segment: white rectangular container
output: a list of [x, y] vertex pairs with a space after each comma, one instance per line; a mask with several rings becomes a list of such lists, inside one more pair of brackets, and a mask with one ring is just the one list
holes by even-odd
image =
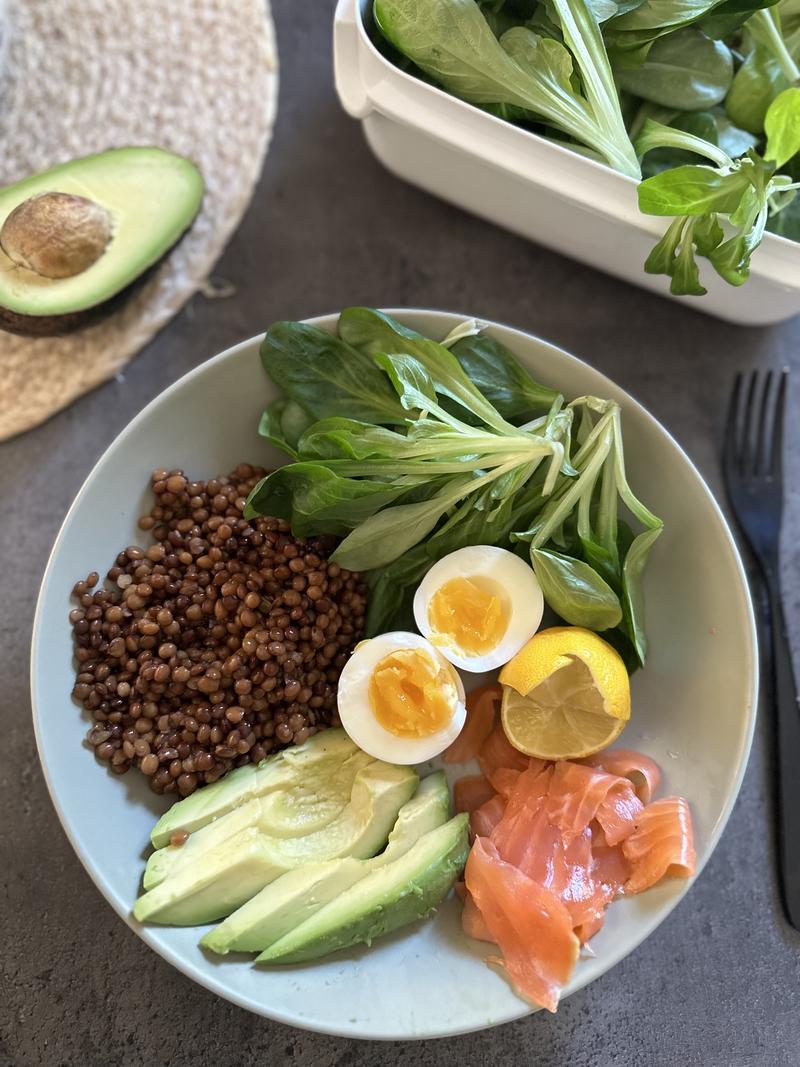
[[769, 233], [753, 257], [750, 280], [740, 289], [726, 284], [704, 260], [700, 260], [701, 279], [708, 292], [704, 297], [671, 297], [668, 278], [645, 274], [642, 264], [667, 225], [666, 219], [642, 215], [637, 208], [636, 181], [487, 113], [394, 67], [373, 45], [363, 23], [371, 0], [339, 0], [334, 25], [335, 84], [344, 110], [361, 121], [370, 148], [390, 171], [430, 192], [539, 243], [637, 285], [688, 304], [693, 308], [735, 323], [758, 325], [779, 322], [800, 312], [800, 244]]

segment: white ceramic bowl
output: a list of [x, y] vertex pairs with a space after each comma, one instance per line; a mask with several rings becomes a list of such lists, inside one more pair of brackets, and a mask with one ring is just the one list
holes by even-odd
[[[450, 899], [434, 919], [361, 950], [342, 953], [316, 964], [271, 970], [253, 968], [248, 957], [211, 958], [198, 947], [199, 929], [140, 927], [129, 913], [139, 888], [151, 826], [165, 806], [136, 771], [115, 778], [81, 745], [89, 720], [68, 697], [74, 680], [69, 612], [71, 585], [92, 570], [106, 571], [118, 550], [143, 538], [135, 523], [146, 508], [149, 472], [156, 467], [182, 467], [199, 478], [227, 471], [243, 460], [268, 465], [281, 460], [256, 435], [258, 417], [275, 392], [260, 366], [257, 337], [235, 347], [193, 370], [146, 407], [116, 439], [86, 480], [63, 524], [46, 570], [38, 602], [32, 649], [33, 714], [41, 761], [55, 807], [73, 847], [105, 898], [144, 941], [192, 979], [247, 1009], [296, 1026], [349, 1036], [396, 1039], [430, 1037], [470, 1031], [517, 1018], [531, 1010], [483, 960], [487, 948], [461, 935], [458, 902]], [[622, 406], [630, 479], [634, 488], [667, 524], [645, 574], [651, 651], [646, 669], [633, 678], [633, 717], [622, 742], [655, 758], [664, 771], [663, 792], [688, 796], [694, 814], [699, 867], [706, 862], [728, 818], [744, 772], [753, 728], [758, 685], [754, 623], [742, 566], [726, 523], [695, 467], [663, 428], [623, 391], [587, 365], [548, 344], [507, 327], [492, 325], [489, 331], [508, 346], [538, 379], [571, 397], [591, 392], [618, 400]], [[603, 931], [591, 942], [597, 957], [580, 961], [567, 993], [602, 975], [660, 924], [688, 889], [687, 882], [669, 881], [640, 896], [611, 905]], [[441, 337], [466, 316], [429, 311], [394, 312], [403, 322], [433, 337]], [[335, 329], [335, 315], [312, 321]]]

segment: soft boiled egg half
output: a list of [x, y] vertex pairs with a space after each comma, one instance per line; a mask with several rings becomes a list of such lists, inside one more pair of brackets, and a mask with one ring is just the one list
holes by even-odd
[[357, 646], [341, 673], [338, 684], [338, 705], [339, 717], [346, 732], [359, 747], [376, 758], [397, 764], [415, 764], [431, 758], [444, 750], [460, 733], [466, 718], [464, 687], [456, 670], [429, 641], [417, 634], [405, 632], [390, 632], [362, 642]]
[[540, 625], [544, 605], [542, 592], [531, 566], [513, 553], [499, 547], [475, 545], [463, 548], [443, 557], [427, 572], [414, 597], [413, 610], [416, 623], [421, 633], [454, 665], [469, 672], [483, 672], [495, 669], [508, 662], [531, 638]]

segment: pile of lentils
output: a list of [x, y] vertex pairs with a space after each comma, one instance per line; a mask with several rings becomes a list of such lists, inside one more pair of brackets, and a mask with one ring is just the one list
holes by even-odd
[[260, 760], [273, 750], [302, 742], [327, 725], [337, 725], [336, 686], [342, 668], [363, 631], [367, 592], [359, 576], [329, 562], [333, 539], [295, 539], [286, 522], [273, 518], [244, 519], [247, 494], [266, 472], [243, 463], [228, 476], [191, 482], [181, 470], [155, 470], [151, 476], [155, 505], [138, 527], [152, 533], [154, 543], [146, 548], [132, 546], [119, 553], [103, 588], [95, 571], [72, 590], [79, 605], [70, 612], [78, 670], [73, 695], [96, 720], [87, 737], [97, 756], [120, 775], [137, 766], [156, 793], [191, 794], [199, 785], [215, 781], [233, 767]]

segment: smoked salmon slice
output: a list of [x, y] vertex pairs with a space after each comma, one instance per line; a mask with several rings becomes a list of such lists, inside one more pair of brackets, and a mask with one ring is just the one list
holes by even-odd
[[581, 834], [567, 842], [562, 837], [558, 843], [553, 865], [553, 877], [549, 886], [569, 911], [574, 929], [603, 917], [608, 899], [603, 887], [596, 882], [593, 872], [592, 841], [591, 831], [587, 827]]
[[592, 872], [597, 884], [603, 887], [608, 901], [614, 899], [621, 891], [630, 876], [631, 868], [622, 848], [609, 844], [599, 823], [595, 823], [591, 825], [592, 837]]
[[636, 794], [628, 779], [616, 778], [615, 783], [599, 806], [597, 812], [597, 819], [603, 830], [609, 844], [618, 845], [633, 833], [644, 808], [643, 804]]
[[521, 755], [510, 746], [498, 726], [483, 743], [478, 759], [486, 778], [465, 779], [465, 797], [460, 803], [469, 804], [493, 789], [498, 791], [471, 810], [470, 824], [475, 840], [466, 866], [463, 928], [470, 937], [497, 942], [503, 954], [503, 964], [516, 990], [535, 1003], [554, 1011], [561, 986], [570, 975], [578, 948], [602, 928], [607, 907], [615, 898], [644, 891], [668, 874], [687, 877], [694, 873], [696, 861], [689, 804], [681, 798], [650, 799], [661, 775], [652, 760], [630, 750], [613, 750], [587, 760], [550, 763]]
[[479, 687], [468, 694], [465, 701], [467, 714], [464, 726], [458, 736], [444, 752], [441, 759], [448, 763], [466, 763], [475, 758], [494, 728], [502, 696], [502, 689], [499, 683], [493, 682]]
[[473, 812], [496, 795], [494, 788], [482, 775], [468, 775], [457, 780], [453, 788], [454, 805], [456, 813]]
[[582, 760], [583, 764], [597, 768], [610, 774], [630, 779], [638, 798], [646, 805], [650, 803], [660, 781], [661, 775], [658, 765], [650, 758], [640, 753], [626, 749], [610, 749]]
[[471, 850], [465, 870], [466, 885], [484, 920], [487, 931], [502, 953], [501, 963], [518, 991], [535, 1004], [555, 1013], [561, 989], [573, 970], [579, 951], [579, 942], [572, 929], [572, 920], [565, 906], [547, 889], [501, 858], [491, 841], [478, 836]]
[[619, 895], [630, 874], [630, 867], [620, 847], [608, 844], [602, 826], [597, 822], [593, 822], [587, 831], [591, 836], [591, 855], [590, 870], [593, 893], [580, 908], [578, 900], [569, 909], [575, 924], [575, 933], [583, 945], [602, 928], [607, 905]]
[[551, 821], [568, 837], [582, 833], [593, 819], [597, 818], [603, 828], [610, 843], [616, 844], [633, 832], [643, 807], [628, 780], [575, 762], [564, 761], [555, 764], [548, 800], [548, 814]]
[[502, 795], [497, 794], [471, 813], [470, 820], [470, 828], [473, 836], [480, 836], [489, 837], [505, 814], [506, 800]]
[[465, 934], [472, 939], [493, 942], [494, 940], [479, 909], [470, 893], [466, 891], [462, 916], [462, 926]]
[[609, 794], [623, 783], [641, 809], [628, 783], [575, 764], [556, 764], [539, 771], [532, 767], [519, 775], [517, 788], [509, 800], [505, 815], [490, 837], [502, 858], [518, 867], [526, 875], [552, 892], [567, 908], [576, 927], [601, 919], [606, 905], [618, 889], [616, 883], [612, 889], [595, 878], [590, 821]]
[[492, 783], [497, 792], [507, 799], [511, 796], [516, 787], [519, 776], [522, 772], [508, 768], [499, 768], [492, 773]]
[[548, 822], [545, 804], [554, 767], [548, 766], [543, 771], [532, 765], [518, 775], [516, 786], [508, 799], [503, 817], [492, 833], [491, 839], [502, 858], [520, 868], [531, 877], [540, 877], [546, 867], [553, 850], [556, 838], [560, 836], [559, 831]]
[[482, 773], [495, 786], [494, 775], [496, 771], [509, 769], [522, 772], [527, 769], [530, 760], [511, 745], [502, 729], [502, 725], [498, 723], [480, 747], [477, 757]]
[[629, 895], [639, 893], [654, 885], [664, 876], [689, 877], [695, 873], [696, 855], [689, 804], [684, 798], [672, 796], [656, 800], [647, 805], [641, 815], [636, 830], [622, 845], [622, 850], [631, 867], [631, 874], [624, 886], [624, 894]]

